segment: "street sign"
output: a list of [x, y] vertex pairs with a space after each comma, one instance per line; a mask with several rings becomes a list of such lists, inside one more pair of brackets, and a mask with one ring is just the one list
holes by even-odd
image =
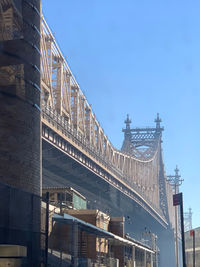
[[190, 236], [194, 236], [194, 230], [190, 230]]
[[173, 195], [173, 206], [181, 205], [182, 201], [182, 193], [178, 193], [178, 194]]

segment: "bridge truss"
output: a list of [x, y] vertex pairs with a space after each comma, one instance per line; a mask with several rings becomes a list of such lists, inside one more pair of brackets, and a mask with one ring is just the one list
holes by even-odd
[[[83, 164], [87, 165], [95, 171], [102, 177], [109, 180], [115, 186], [131, 197], [137, 196], [137, 201], [146, 208], [156, 214], [160, 221], [166, 225], [173, 222], [172, 188], [166, 180], [161, 150], [161, 136], [163, 128], [160, 125], [160, 121], [159, 116], [156, 120], [156, 127], [148, 128], [138, 128], [130, 129], [130, 121], [127, 117], [126, 124], [126, 129], [124, 129], [125, 139], [121, 150], [116, 149], [109, 140], [97, 119], [85, 96], [81, 90], [55, 40], [55, 39], [43, 17], [41, 19], [41, 81], [43, 138], [51, 142], [64, 151], [68, 151], [73, 156]], [[22, 21], [16, 21], [14, 2], [10, 0], [2, 0], [0, 7], [0, 17], [3, 27], [1, 37], [8, 41], [10, 34], [15, 35], [16, 39], [20, 37], [20, 30]], [[10, 72], [12, 72], [12, 79], [18, 79], [23, 75], [23, 70], [10, 66], [3, 70], [7, 78], [11, 80]], [[21, 78], [19, 86], [23, 86], [25, 81]], [[31, 84], [35, 88], [38, 86]], [[110, 178], [108, 177], [113, 177], [115, 181]]]
[[[165, 221], [173, 223], [172, 189], [166, 180], [162, 159], [161, 146], [161, 137], [163, 128], [159, 126], [161, 121], [158, 115], [155, 128], [140, 128], [130, 129], [130, 121], [128, 117], [126, 121], [126, 129], [124, 129], [125, 137], [121, 152], [114, 147], [107, 137], [96, 118], [85, 96], [81, 90], [56, 42], [54, 37], [43, 17], [42, 19], [42, 28], [41, 32], [42, 36], [41, 45], [42, 58], [41, 62], [42, 78], [41, 83], [42, 91], [43, 113], [43, 123], [52, 128], [49, 124], [50, 118], [58, 122], [62, 125], [63, 129], [67, 129], [69, 138], [70, 134], [83, 144], [81, 150], [101, 166], [105, 170], [106, 170], [135, 190], [156, 210]], [[87, 154], [90, 149], [91, 153]]]

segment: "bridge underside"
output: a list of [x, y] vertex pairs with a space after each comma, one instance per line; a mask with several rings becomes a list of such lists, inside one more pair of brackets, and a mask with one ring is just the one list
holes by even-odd
[[[50, 186], [54, 187], [71, 186], [85, 196], [88, 202], [88, 208], [97, 209], [103, 211], [111, 216], [125, 216], [125, 232], [135, 239], [141, 240], [141, 238], [148, 239], [146, 232], [150, 231], [154, 233], [158, 236], [158, 245], [161, 251], [160, 260], [161, 266], [174, 266], [174, 245], [173, 234], [168, 226], [164, 227], [142, 207], [133, 200], [93, 172], [46, 141], [42, 140], [43, 152], [43, 186]], [[168, 265], [165, 265], [167, 261]]]

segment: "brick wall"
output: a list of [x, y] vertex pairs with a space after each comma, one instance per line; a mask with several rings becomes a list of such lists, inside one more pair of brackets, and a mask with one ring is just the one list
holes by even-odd
[[[71, 215], [82, 220], [98, 227], [107, 231], [108, 231], [108, 228], [110, 217], [104, 213], [97, 210], [78, 210], [80, 211], [74, 210], [69, 210], [66, 212]], [[82, 240], [84, 243], [86, 247], [87, 253], [87, 257], [90, 258], [95, 259], [98, 252], [103, 253], [108, 253], [108, 241], [104, 238], [100, 238], [95, 236], [91, 234], [87, 234], [83, 237], [86, 238]], [[87, 242], [87, 247], [86, 245]]]
[[111, 217], [109, 225], [109, 231], [112, 232], [112, 233], [122, 237], [124, 237], [124, 217]]

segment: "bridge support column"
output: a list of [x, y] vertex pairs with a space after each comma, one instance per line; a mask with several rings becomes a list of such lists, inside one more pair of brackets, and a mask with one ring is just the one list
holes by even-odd
[[144, 267], [148, 266], [147, 265], [147, 264], [146, 261], [147, 263], [146, 258], [146, 250], [144, 250]]
[[153, 267], [153, 254], [151, 252], [150, 257], [150, 266]]
[[78, 265], [78, 225], [75, 221], [72, 225], [71, 239], [72, 249], [72, 266], [77, 267]]
[[133, 245], [132, 250], [132, 257], [133, 267], [136, 267], [135, 252], [135, 247]]

